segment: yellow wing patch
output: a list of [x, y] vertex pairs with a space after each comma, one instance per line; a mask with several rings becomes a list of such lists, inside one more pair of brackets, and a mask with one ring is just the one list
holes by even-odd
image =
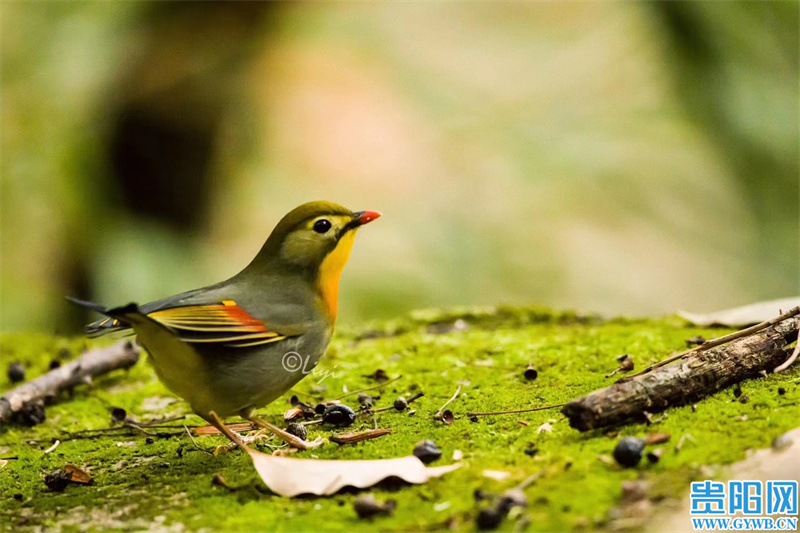
[[177, 332], [182, 340], [189, 343], [224, 344], [233, 347], [249, 347], [283, 340], [287, 337], [269, 330], [262, 321], [252, 316], [232, 300], [226, 300], [218, 304], [197, 305], [177, 307], [155, 311], [148, 314], [148, 317]]

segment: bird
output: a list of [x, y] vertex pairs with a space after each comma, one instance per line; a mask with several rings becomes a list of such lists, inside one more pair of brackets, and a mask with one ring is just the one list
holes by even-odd
[[70, 302], [98, 313], [106, 317], [86, 326], [86, 333], [93, 337], [115, 332], [134, 333], [138, 344], [145, 348], [156, 374], [168, 389], [188, 402], [195, 413], [224, 433], [221, 418], [237, 415], [278, 436], [294, 447], [305, 449], [316, 446], [260, 418], [255, 411], [283, 395], [315, 367], [331, 342], [337, 320], [339, 280], [350, 255], [357, 229], [381, 216], [379, 211], [352, 211], [333, 202], [313, 201], [296, 207], [279, 221], [256, 256], [241, 272], [222, 282], [141, 305], [133, 303], [119, 307], [107, 308], [92, 302], [66, 297]]

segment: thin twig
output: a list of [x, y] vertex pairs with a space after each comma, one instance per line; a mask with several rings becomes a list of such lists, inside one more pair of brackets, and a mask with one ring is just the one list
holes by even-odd
[[389, 380], [370, 387], [365, 388], [346, 393], [338, 397], [332, 399], [332, 401], [340, 400], [348, 396], [381, 388], [402, 378], [404, 376], [400, 375], [396, 377]]
[[148, 436], [157, 436], [157, 434], [149, 431], [145, 429], [140, 425], [135, 422], [128, 420], [124, 421], [124, 427], [128, 427], [140, 432]]
[[786, 361], [774, 369], [772, 373], [778, 373], [783, 371], [789, 368], [794, 362], [800, 354], [800, 338], [798, 341], [792, 354]]
[[628, 380], [641, 375], [648, 373], [654, 369], [659, 368], [693, 353], [707, 350], [739, 338], [747, 336], [792, 317], [800, 314], [800, 306], [793, 308], [777, 317], [727, 335], [710, 340], [700, 345], [685, 351], [679, 353], [652, 365], [638, 373], [627, 376], [623, 379]]
[[48, 454], [52, 452], [60, 445], [61, 441], [57, 439], [53, 444], [53, 445], [43, 451], [44, 454]]
[[551, 405], [524, 409], [489, 412], [471, 412], [467, 413], [467, 417], [480, 416], [499, 415], [510, 414], [514, 414], [532, 412], [552, 409], [562, 407], [567, 404], [565, 403]]
[[188, 427], [184, 424], [184, 429], [190, 438], [192, 442], [192, 443], [197, 450], [201, 451], [210, 455], [214, 454], [208, 450], [201, 447], [197, 443]]
[[519, 490], [523, 490], [535, 481], [544, 475], [545, 470], [541, 470], [529, 476], [519, 484], [516, 488]]
[[440, 407], [438, 411], [436, 411], [437, 416], [442, 416], [442, 411], [444, 411], [444, 408], [451, 404], [458, 396], [461, 392], [461, 385], [459, 385], [452, 397], [444, 403], [444, 405]]
[[462, 385], [459, 384], [454, 394], [437, 412], [433, 418], [438, 420], [442, 418], [442, 414], [444, 410], [447, 406], [457, 398], [461, 391]]

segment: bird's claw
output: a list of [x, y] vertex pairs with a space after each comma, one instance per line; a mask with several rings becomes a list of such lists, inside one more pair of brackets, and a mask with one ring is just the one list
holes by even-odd
[[[246, 445], [256, 443], [261, 441], [270, 440], [273, 438], [272, 434], [262, 429], [251, 435], [246, 436], [239, 434], [237, 434], [242, 443]], [[227, 453], [235, 448], [239, 445], [233, 441], [227, 444], [218, 446], [214, 449], [213, 455], [216, 456]]]
[[289, 442], [290, 445], [296, 448], [303, 450], [307, 450], [315, 448], [320, 446], [326, 443], [328, 439], [318, 437], [313, 441], [308, 441], [298, 438], [296, 442]]

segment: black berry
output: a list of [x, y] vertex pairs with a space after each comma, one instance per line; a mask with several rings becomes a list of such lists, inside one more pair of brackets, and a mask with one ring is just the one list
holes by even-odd
[[19, 361], [8, 364], [7, 375], [8, 379], [13, 383], [17, 383], [25, 380], [25, 369]]
[[502, 521], [503, 515], [496, 510], [491, 508], [480, 509], [476, 519], [476, 523], [479, 530], [492, 530], [497, 529]]
[[290, 434], [294, 435], [303, 440], [306, 440], [307, 436], [307, 431], [306, 427], [300, 424], [296, 423], [290, 423], [286, 430]]
[[322, 417], [324, 423], [340, 426], [349, 426], [355, 421], [356, 415], [352, 409], [346, 405], [340, 404], [336, 404], [327, 407], [324, 411]]
[[623, 437], [617, 444], [613, 452], [613, 457], [621, 466], [628, 467], [634, 467], [641, 461], [644, 447], [644, 440], [634, 437]]
[[405, 398], [401, 396], [397, 398], [394, 402], [394, 408], [399, 411], [401, 411], [405, 410], [408, 406], [408, 404]]
[[413, 455], [420, 459], [423, 463], [428, 464], [441, 458], [442, 452], [432, 440], [424, 440], [417, 443], [413, 451]]

